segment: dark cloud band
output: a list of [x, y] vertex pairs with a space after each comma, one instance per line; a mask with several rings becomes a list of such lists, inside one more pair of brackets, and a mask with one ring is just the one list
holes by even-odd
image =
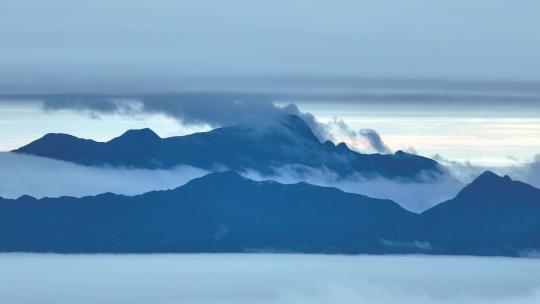
[[104, 114], [122, 114], [126, 115], [147, 114], [162, 114], [173, 118], [185, 125], [192, 125], [207, 124], [213, 127], [218, 127], [239, 124], [258, 124], [272, 122], [282, 116], [291, 114], [299, 116], [307, 123], [318, 138], [322, 141], [328, 140], [335, 141], [335, 137], [331, 130], [332, 125], [338, 125], [341, 135], [351, 138], [363, 138], [371, 150], [381, 153], [391, 153], [390, 149], [386, 146], [377, 132], [371, 129], [352, 130], [343, 120], [326, 123], [319, 122], [311, 113], [301, 111], [295, 104], [291, 103], [282, 107], [276, 105], [268, 95], [214, 94], [201, 94], [193, 93], [178, 95], [162, 95], [125, 98], [117, 97], [87, 96], [49, 96], [43, 100], [42, 106], [45, 111], [70, 110], [84, 112], [94, 117]]

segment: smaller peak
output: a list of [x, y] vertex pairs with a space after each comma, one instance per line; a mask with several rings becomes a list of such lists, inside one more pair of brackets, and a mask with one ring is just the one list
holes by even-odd
[[403, 156], [409, 154], [407, 153], [402, 150], [399, 150], [395, 152], [394, 155], [399, 156]]
[[488, 186], [496, 185], [500, 185], [508, 183], [513, 182], [511, 178], [508, 176], [502, 177], [498, 175], [491, 171], [487, 170], [474, 179], [471, 185], [490, 185]]
[[335, 148], [335, 146], [333, 142], [329, 140], [326, 140], [323, 144], [325, 147], [330, 148]]
[[298, 116], [293, 114], [287, 114], [281, 121], [281, 125], [285, 126], [286, 128], [295, 132], [303, 136], [304, 136], [312, 138], [316, 138], [313, 132], [313, 131], [305, 120]]
[[457, 195], [461, 197], [467, 197], [472, 199], [483, 198], [497, 198], [502, 195], [517, 196], [522, 195], [519, 193], [514, 193], [516, 190], [516, 186], [520, 187], [518, 182], [513, 181], [509, 176], [502, 177], [489, 170], [484, 172], [477, 177]]
[[69, 134], [63, 133], [47, 133], [39, 139], [37, 140], [40, 141], [49, 141], [53, 140], [56, 141], [61, 140], [65, 140], [78, 139], [77, 137]]
[[43, 138], [60, 137], [73, 137], [73, 136], [68, 134], [62, 133], [48, 133], [44, 135]]
[[242, 182], [251, 181], [251, 180], [241, 175], [235, 171], [229, 170], [227, 171], [219, 171], [208, 173], [208, 174], [198, 178], [196, 178], [187, 183], [190, 185], [206, 185], [205, 187], [209, 185], [219, 185], [223, 186], [237, 184]]
[[154, 131], [149, 128], [143, 128], [141, 129], [131, 129], [125, 132], [123, 135], [129, 135], [146, 136], [160, 138]]
[[161, 139], [154, 131], [149, 128], [145, 128], [141, 129], [131, 129], [127, 131], [120, 136], [114, 139], [121, 139], [125, 140], [126, 139], [147, 140], [154, 140]]
[[37, 199], [31, 196], [27, 195], [23, 195], [19, 197], [15, 200], [20, 201], [36, 201]]
[[486, 171], [485, 171], [476, 178], [475, 180], [497, 180], [501, 179], [501, 177], [493, 172], [489, 170], [488, 170]]
[[[35, 140], [30, 143], [26, 145], [13, 150], [13, 152], [17, 152], [35, 154], [39, 155], [39, 151], [46, 150], [50, 149], [52, 147], [68, 145], [79, 141], [83, 139], [81, 139], [69, 134], [61, 133], [47, 133], [40, 138]], [[34, 151], [38, 151], [37, 153]]]
[[227, 170], [225, 171], [218, 171], [210, 173], [205, 176], [201, 177], [203, 179], [216, 178], [220, 179], [233, 180], [239, 180], [237, 179], [243, 180], [248, 180], [237, 172], [232, 170]]
[[335, 147], [340, 151], [348, 151], [350, 150], [346, 143], [344, 142], [342, 142], [340, 143]]

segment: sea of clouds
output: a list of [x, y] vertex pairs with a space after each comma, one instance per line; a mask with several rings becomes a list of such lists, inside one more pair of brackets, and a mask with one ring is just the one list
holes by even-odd
[[[9, 152], [0, 153], [0, 197], [14, 199], [26, 194], [37, 198], [67, 196], [80, 197], [108, 192], [126, 195], [136, 195], [155, 190], [162, 190], [173, 189], [183, 185], [192, 179], [207, 175], [208, 171], [190, 166], [182, 165], [172, 169], [162, 170], [84, 166], [69, 162], [47, 158]], [[340, 178], [336, 174], [324, 169], [303, 168], [299, 169], [291, 166], [276, 168], [274, 175], [263, 175], [255, 171], [246, 171], [241, 173], [246, 177], [256, 180], [272, 180], [287, 184], [302, 182], [306, 182], [321, 186], [335, 187], [344, 191], [379, 198], [394, 200], [410, 211], [420, 212], [453, 197], [464, 185], [453, 180], [433, 182], [402, 182], [398, 180], [386, 179], [381, 177], [368, 179], [361, 176], [352, 176], [345, 178]]]
[[291, 184], [301, 182], [305, 182], [320, 186], [337, 188], [346, 192], [364, 195], [375, 198], [388, 199], [395, 201], [407, 210], [418, 213], [426, 210], [438, 204], [454, 197], [463, 188], [464, 184], [457, 180], [449, 178], [444, 178], [437, 180], [423, 179], [417, 182], [408, 181], [404, 181], [397, 179], [390, 179], [379, 176], [367, 178], [360, 175], [352, 175], [345, 177], [341, 177], [334, 173], [323, 168], [312, 168], [293, 165], [294, 166], [283, 166], [279, 168], [275, 168], [275, 173], [270, 175], [262, 174], [256, 171], [248, 170], [242, 173], [244, 176], [254, 180], [271, 180], [286, 184]]
[[0, 303], [52, 303], [56, 304], [87, 303], [117, 304], [222, 303], [250, 304], [265, 303], [316, 303], [379, 303], [386, 304], [419, 303], [449, 304], [453, 303], [476, 304], [540, 304], [540, 260], [534, 259], [427, 256], [339, 256], [267, 254], [125, 255], [0, 254]]
[[79, 197], [110, 192], [118, 194], [131, 195], [141, 194], [150, 191], [172, 189], [180, 186], [195, 178], [206, 175], [208, 171], [184, 165], [167, 170], [155, 170], [128, 168], [96, 167], [79, 165], [74, 163], [29, 155], [6, 152], [0, 154], [0, 197], [7, 198], [17, 198], [23, 195], [29, 195], [37, 198], [48, 197], [70, 196]]

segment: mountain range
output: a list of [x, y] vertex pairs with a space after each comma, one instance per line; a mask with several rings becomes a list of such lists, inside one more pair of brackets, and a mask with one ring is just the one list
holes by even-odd
[[383, 254], [398, 253], [451, 254], [519, 256], [540, 250], [540, 190], [526, 184], [485, 172], [465, 188], [454, 198], [419, 214], [407, 211], [393, 201], [376, 199], [331, 188], [301, 183], [286, 185], [271, 181], [253, 181], [231, 171], [211, 173], [172, 190], [150, 192], [136, 196], [125, 196], [109, 193], [81, 198], [67, 197], [36, 199], [25, 195], [15, 200], [0, 199], [0, 252], [118, 253], [209, 252], [286, 252], [354, 254], [359, 253]]
[[93, 140], [77, 138], [71, 135], [54, 133], [48, 134], [12, 152], [46, 157], [85, 165], [161, 169], [171, 168], [180, 165], [189, 165], [211, 171], [224, 168], [237, 171], [254, 170], [264, 174], [273, 174], [278, 169], [285, 166], [291, 166], [300, 170], [304, 168], [317, 168], [327, 170], [341, 177], [356, 175], [367, 177], [380, 177], [417, 182], [429, 182], [452, 178], [450, 174], [434, 160], [424, 157], [400, 151], [393, 154], [364, 154], [351, 150], [345, 143], [335, 144], [330, 141], [321, 142], [302, 119], [294, 115], [286, 115], [274, 123], [262, 123], [256, 126], [250, 125], [236, 125], [188, 135], [162, 138], [150, 129], [131, 130], [107, 142], [98, 142]]
[[302, 119], [292, 114], [271, 123], [262, 122], [258, 125], [236, 125], [184, 136], [161, 138], [150, 129], [130, 130], [108, 142], [99, 142], [63, 134], [49, 134], [12, 152], [46, 157], [91, 166], [104, 166], [153, 169], [167, 169], [182, 165], [189, 165], [214, 172], [171, 190], [148, 192], [134, 197], [108, 193], [80, 198], [64, 197], [36, 199], [25, 195], [15, 200], [0, 199], [0, 251], [85, 253], [224, 252], [268, 252], [345, 253], [411, 253], [493, 255], [515, 256], [531, 254], [540, 250], [540, 189], [487, 171], [466, 186], [454, 197], [419, 214], [408, 211], [393, 201], [344, 192], [334, 188], [317, 186], [306, 183], [284, 184], [273, 181], [255, 181], [242, 176], [247, 170], [255, 170], [267, 176], [286, 166], [298, 170], [314, 168], [327, 170], [341, 177], [356, 176], [391, 179], [403, 183], [433, 183], [454, 178], [435, 160], [401, 151], [391, 154], [364, 154], [351, 150], [343, 143], [321, 142]]
[[459, 192], [455, 198], [437, 205], [421, 214], [421, 225], [427, 239], [441, 245], [445, 253], [451, 254], [455, 253], [464, 254], [473, 251], [477, 254], [488, 255], [495, 253], [501, 255], [511, 255], [516, 252], [523, 253], [529, 250], [540, 250], [540, 190], [528, 184], [513, 180], [508, 176], [501, 177], [490, 171], [486, 171], [475, 179], [472, 183]]

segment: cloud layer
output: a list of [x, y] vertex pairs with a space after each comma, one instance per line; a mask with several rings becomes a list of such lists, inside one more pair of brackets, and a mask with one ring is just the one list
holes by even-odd
[[445, 167], [457, 178], [466, 183], [471, 181], [480, 174], [486, 170], [490, 170], [500, 175], [509, 175], [512, 179], [524, 182], [530, 184], [535, 187], [540, 188], [540, 155], [535, 156], [532, 161], [519, 164], [513, 166], [491, 167], [476, 165], [470, 162], [464, 162], [452, 161], [444, 158], [439, 155], [432, 157]]
[[276, 174], [272, 175], [265, 175], [255, 171], [247, 171], [242, 174], [250, 179], [259, 180], [272, 180], [287, 184], [293, 183], [304, 182], [321, 186], [334, 187], [347, 192], [360, 194], [376, 198], [389, 199], [398, 203], [404, 208], [410, 211], [417, 212], [421, 212], [442, 202], [452, 198], [462, 189], [463, 184], [455, 180], [449, 179], [445, 179], [434, 182], [427, 181], [421, 182], [402, 182], [398, 180], [388, 179], [381, 177], [367, 179], [361, 176], [349, 176], [346, 178], [341, 178], [334, 173], [328, 170], [311, 168], [292, 165], [276, 168]]
[[540, 264], [537, 260], [526, 259], [461, 257], [392, 256], [342, 256], [249, 254], [204, 255], [54, 255], [0, 254], [0, 303], [53, 303], [58, 304], [77, 303], [152, 304], [185, 303], [234, 303], [267, 304], [296, 303], [300, 304], [367, 303], [396, 304], [404, 303], [435, 304], [461, 303], [466, 304], [537, 304], [540, 300]]
[[212, 127], [219, 127], [240, 124], [260, 125], [274, 122], [284, 115], [291, 114], [301, 117], [310, 127], [316, 136], [322, 141], [330, 140], [334, 142], [340, 140], [345, 141], [352, 147], [364, 152], [391, 153], [390, 148], [382, 141], [381, 137], [375, 130], [367, 129], [353, 130], [342, 120], [335, 118], [328, 123], [320, 122], [310, 113], [301, 111], [296, 105], [291, 103], [283, 107], [277, 106], [270, 95], [221, 93], [217, 94], [201, 93], [139, 97], [135, 98], [114, 98], [100, 97], [54, 96], [43, 99], [42, 107], [46, 111], [68, 110], [85, 112], [94, 117], [105, 114], [137, 115], [142, 114], [162, 114], [175, 119], [183, 125], [197, 125], [206, 124]]
[[358, 76], [477, 79], [540, 79], [540, 57], [535, 50], [540, 48], [537, 32], [540, 27], [540, 5], [537, 0], [514, 0], [510, 6], [505, 0], [457, 0], [440, 3], [426, 0], [396, 1], [365, 1], [343, 0], [337, 3], [321, 0], [272, 1], [272, 5], [263, 5], [247, 0], [214, 1], [202, 0], [107, 1], [96, 0], [82, 4], [66, 0], [5, 0], [0, 15], [0, 35], [3, 39], [0, 66], [7, 72], [0, 75], [0, 88], [39, 91], [57, 90], [82, 91], [125, 88], [131, 90], [162, 91], [176, 86], [186, 76], [215, 75], [224, 80], [236, 75], [288, 76], [307, 75], [332, 75]]
[[[0, 197], [9, 198], [17, 198], [23, 195], [29, 195], [39, 198], [44, 197], [73, 196], [78, 197], [108, 192], [127, 195], [134, 195], [156, 190], [172, 189], [180, 186], [192, 179], [205, 175], [208, 171], [188, 166], [180, 166], [167, 170], [155, 170], [83, 166], [68, 162], [29, 155], [8, 152], [0, 154]], [[243, 173], [246, 177], [257, 180], [273, 180], [283, 183], [295, 183], [303, 181], [317, 185], [335, 187], [347, 192], [357, 193], [377, 198], [384, 198], [391, 199], [401, 204], [404, 208], [416, 212], [422, 211], [436, 204], [453, 197], [463, 185], [452, 180], [433, 183], [404, 183], [394, 180], [379, 178], [367, 179], [360, 176], [352, 176], [346, 179], [340, 178], [334, 173], [328, 170], [294, 166], [277, 168], [276, 174], [271, 176], [263, 175], [255, 171], [247, 171]]]
[[205, 175], [208, 171], [188, 166], [180, 166], [170, 170], [162, 170], [124, 169], [100, 167], [89, 167], [51, 159], [13, 153], [0, 153], [0, 197], [7, 198], [16, 198], [22, 195], [29, 195], [37, 198], [46, 197], [71, 196], [80, 197], [108, 192], [112, 192], [117, 194], [134, 195], [156, 190], [172, 189], [182, 185], [192, 179]]
[[[56, 197], [64, 195], [79, 197], [107, 192], [128, 195], [134, 195], [156, 190], [172, 189], [180, 186], [192, 179], [205, 175], [208, 171], [188, 166], [181, 166], [166, 170], [154, 170], [99, 167], [89, 167], [52, 159], [8, 152], [0, 154], [0, 197], [9, 198], [16, 198], [22, 195], [30, 195], [36, 197]], [[438, 156], [439, 161], [451, 171], [462, 183], [450, 179], [433, 182], [426, 181], [418, 183], [379, 178], [367, 178], [360, 176], [352, 176], [341, 178], [331, 171], [294, 165], [277, 168], [274, 175], [265, 175], [255, 171], [242, 172], [246, 177], [256, 180], [273, 180], [283, 183], [307, 182], [316, 185], [334, 187], [347, 192], [355, 193], [377, 198], [391, 199], [410, 211], [421, 212], [439, 203], [452, 198], [468, 183], [485, 170], [492, 170], [501, 175], [510, 175], [513, 179], [525, 182], [540, 188], [540, 157], [529, 163], [517, 167], [491, 168], [477, 166], [467, 163], [450, 162]]]

